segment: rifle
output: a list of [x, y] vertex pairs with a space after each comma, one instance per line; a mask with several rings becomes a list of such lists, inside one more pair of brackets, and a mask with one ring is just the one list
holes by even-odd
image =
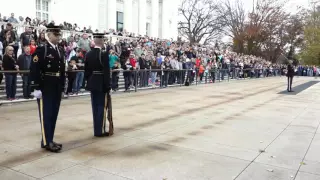
[[107, 96], [107, 118], [109, 122], [109, 136], [113, 135], [114, 131], [113, 123], [112, 108], [112, 101], [110, 93], [108, 91]]

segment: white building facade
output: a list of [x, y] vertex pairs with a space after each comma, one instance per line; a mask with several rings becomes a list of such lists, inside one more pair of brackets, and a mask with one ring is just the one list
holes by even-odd
[[65, 22], [76, 24], [81, 28], [91, 26], [93, 30], [97, 29], [101, 32], [111, 29], [120, 31], [123, 30], [139, 35], [146, 35], [150, 37], [156, 37], [166, 39], [176, 39], [178, 35], [177, 22], [178, 24], [178, 12], [179, 0], [88, 0], [17, 0], [11, 0], [3, 2], [9, 6], [3, 5], [3, 7], [16, 7], [14, 8], [1, 8], [2, 16], [8, 16], [12, 13], [15, 13], [15, 16], [18, 20], [18, 16], [34, 18], [36, 17], [40, 19], [49, 21], [54, 20], [58, 24]]

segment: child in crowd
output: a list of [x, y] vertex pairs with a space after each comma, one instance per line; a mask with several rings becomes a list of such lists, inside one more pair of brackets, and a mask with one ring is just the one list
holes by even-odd
[[204, 74], [205, 69], [203, 63], [201, 63], [199, 67], [199, 74], [198, 74], [200, 78], [200, 82], [202, 82], [202, 81]]
[[122, 69], [124, 70], [123, 74], [125, 82], [125, 92], [130, 92], [130, 87], [131, 83], [132, 73], [130, 70], [133, 70], [133, 68], [130, 62], [130, 60], [131, 59], [127, 58], [125, 63], [122, 65]]
[[73, 90], [72, 92], [74, 82], [75, 82], [77, 72], [74, 72], [74, 70], [77, 70], [76, 61], [73, 59], [69, 61], [68, 68], [67, 77], [68, 75], [68, 82], [67, 95], [73, 95]]
[[120, 70], [120, 65], [118, 61], [115, 61], [114, 66], [112, 68], [112, 88], [113, 92], [116, 92], [118, 89], [119, 88], [118, 85]]
[[30, 46], [29, 44], [30, 49], [30, 53], [31, 55], [35, 52], [37, 47], [36, 43], [34, 39], [31, 39], [30, 42]]

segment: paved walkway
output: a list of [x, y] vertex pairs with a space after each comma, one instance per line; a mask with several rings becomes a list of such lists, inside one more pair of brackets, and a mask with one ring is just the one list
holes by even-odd
[[48, 180], [66, 179], [71, 180], [93, 179], [100, 180], [123, 180], [127, 179], [148, 180], [229, 180], [233, 179], [242, 180], [320, 180], [320, 132], [319, 128], [320, 96], [320, 84], [306, 82], [318, 80], [310, 78], [296, 78], [293, 86], [299, 86], [296, 93], [279, 93], [285, 89], [285, 77], [268, 79], [241, 81], [226, 83], [211, 84], [195, 87], [170, 88], [159, 90], [117, 95], [113, 97], [115, 132], [115, 136], [103, 139], [93, 138], [91, 109], [88, 97], [76, 98], [63, 101], [56, 129], [55, 141], [65, 144], [62, 152], [58, 154], [52, 154], [40, 149], [40, 127], [35, 102], [26, 103], [0, 107], [0, 179], [7, 180], [41, 179]]

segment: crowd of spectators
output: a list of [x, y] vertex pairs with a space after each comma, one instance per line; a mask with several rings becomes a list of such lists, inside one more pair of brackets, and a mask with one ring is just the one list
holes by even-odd
[[[257, 78], [261, 76], [272, 76], [279, 75], [284, 73], [285, 66], [280, 64], [274, 64], [256, 56], [238, 54], [226, 49], [222, 50], [212, 46], [197, 44], [191, 44], [187, 42], [161, 39], [150, 38], [146, 36], [137, 36], [133, 33], [121, 32], [117, 32], [113, 30], [109, 30], [104, 33], [115, 35], [119, 38], [114, 42], [106, 39], [104, 50], [109, 53], [109, 61], [111, 69], [114, 70], [112, 74], [112, 90], [116, 92], [119, 88], [118, 81], [119, 83], [120, 70], [124, 70], [123, 75], [125, 83], [125, 91], [128, 91], [135, 86], [144, 87], [153, 87], [160, 86], [164, 88], [169, 85], [178, 84], [183, 84], [188, 85], [195, 81], [203, 82], [205, 76], [206, 81], [214, 83], [218, 80], [223, 80], [226, 75], [232, 78]], [[28, 70], [30, 65], [31, 57], [37, 47], [42, 46], [46, 44], [45, 34], [40, 26], [45, 26], [47, 22], [35, 19], [19, 17], [18, 21], [12, 13], [10, 18], [0, 18], [0, 22], [6, 22], [1, 31], [0, 36], [0, 58], [4, 60], [0, 64], [0, 69], [13, 71]], [[64, 50], [64, 54], [68, 64], [68, 70], [67, 74], [68, 80], [66, 91], [67, 94], [78, 94], [85, 85], [84, 74], [78, 70], [84, 70], [85, 54], [95, 46], [91, 35], [92, 31], [90, 27], [81, 30], [76, 24], [72, 25], [66, 22], [60, 25], [66, 30], [76, 31], [76, 33], [70, 33], [70, 36], [61, 39], [59, 46]], [[17, 73], [5, 73], [7, 99], [12, 100], [16, 98], [16, 93]], [[31, 98], [31, 93], [29, 89], [27, 74], [20, 74], [23, 79], [23, 94], [24, 98]], [[298, 71], [301, 75], [315, 76], [318, 72], [315, 68], [299, 66]], [[25, 32], [18, 34], [13, 27], [18, 24], [25, 25]], [[0, 72], [0, 85], [4, 76]], [[22, 54], [18, 55], [18, 51], [20, 47]]]

